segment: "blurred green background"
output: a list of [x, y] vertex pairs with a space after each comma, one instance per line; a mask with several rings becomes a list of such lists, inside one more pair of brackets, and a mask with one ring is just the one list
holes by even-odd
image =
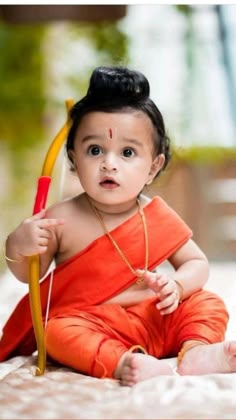
[[[163, 114], [174, 149], [172, 163], [160, 180], [146, 192], [151, 195], [159, 193], [173, 206], [194, 230], [196, 240], [211, 259], [234, 260], [236, 248], [236, 139], [235, 135], [236, 75], [235, 41], [236, 5], [126, 5], [94, 6], [90, 5], [70, 6], [7, 6], [0, 6], [0, 201], [1, 208], [0, 231], [2, 244], [9, 232], [24, 218], [31, 214], [37, 182], [47, 150], [54, 136], [64, 123], [66, 118], [65, 98], [73, 98], [76, 102], [86, 91], [89, 77], [94, 66], [118, 64], [126, 65], [144, 72], [150, 81], [151, 95]], [[55, 167], [48, 204], [69, 193], [69, 184], [73, 182], [65, 170], [62, 177], [62, 168], [65, 162], [63, 149]], [[5, 262], [1, 258], [0, 270], [5, 270]]]

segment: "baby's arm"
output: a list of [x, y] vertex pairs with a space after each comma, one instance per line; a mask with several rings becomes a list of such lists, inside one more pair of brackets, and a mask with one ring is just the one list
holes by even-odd
[[34, 255], [40, 254], [40, 278], [44, 275], [49, 267], [58, 249], [58, 243], [56, 233], [55, 233], [57, 226], [64, 224], [64, 220], [59, 218], [44, 218], [47, 211], [43, 210], [35, 215], [24, 220], [8, 237], [6, 243], [6, 248], [5, 252], [7, 257], [6, 260], [9, 268], [12, 272], [21, 282], [29, 282], [29, 261], [28, 257]]
[[144, 277], [146, 282], [151, 289], [155, 291], [160, 300], [157, 306], [162, 315], [168, 314], [174, 311], [177, 307], [180, 300], [183, 300], [202, 288], [207, 281], [209, 274], [209, 266], [207, 258], [193, 240], [190, 240], [185, 244], [169, 258], [169, 262], [171, 263], [175, 270], [172, 274], [162, 274], [158, 272], [152, 273], [148, 272]]
[[183, 293], [182, 300], [190, 296], [195, 292], [203, 288], [207, 281], [209, 276], [209, 263], [207, 258], [200, 248], [197, 245], [194, 241], [190, 239], [177, 251], [169, 258], [169, 262], [171, 263], [175, 270], [175, 271], [171, 277], [181, 285], [183, 289]]

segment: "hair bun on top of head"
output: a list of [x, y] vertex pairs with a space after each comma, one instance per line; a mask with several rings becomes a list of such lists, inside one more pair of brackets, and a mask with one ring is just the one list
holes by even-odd
[[151, 121], [154, 129], [154, 144], [156, 154], [164, 153], [165, 157], [165, 162], [163, 169], [167, 164], [170, 158], [170, 148], [169, 139], [166, 134], [165, 126], [162, 115], [156, 105], [149, 96], [150, 90], [149, 83], [147, 79], [141, 72], [120, 66], [106, 67], [108, 66], [102, 66], [94, 69], [90, 79], [88, 90], [86, 95], [73, 106], [70, 112], [72, 123], [68, 136], [66, 147], [69, 159], [70, 159], [69, 151], [73, 149], [77, 129], [82, 119], [87, 113], [99, 111], [111, 113], [128, 108], [144, 112]]
[[102, 97], [103, 99], [107, 98], [108, 99], [115, 96], [120, 98], [124, 97], [132, 102], [132, 99], [136, 101], [141, 100], [148, 97], [150, 90], [149, 83], [145, 76], [140, 72], [128, 69], [125, 67], [118, 66], [112, 67], [106, 67], [102, 66], [96, 68], [93, 72], [90, 79], [90, 83], [87, 94], [88, 100], [90, 96], [95, 97]]

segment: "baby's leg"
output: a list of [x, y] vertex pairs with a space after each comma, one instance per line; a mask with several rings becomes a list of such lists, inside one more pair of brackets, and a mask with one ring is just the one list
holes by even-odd
[[128, 386], [132, 386], [139, 382], [150, 378], [155, 376], [166, 375], [172, 375], [175, 373], [169, 363], [164, 360], [160, 360], [152, 356], [144, 354], [133, 353], [129, 352], [125, 352], [122, 356], [115, 371], [114, 375], [116, 379], [119, 379], [121, 384]]
[[61, 364], [72, 368], [82, 373], [96, 377], [108, 377], [112, 378], [117, 365], [122, 355], [128, 349], [121, 341], [112, 336], [111, 331], [100, 320], [96, 319], [88, 314], [84, 317], [81, 313], [79, 317], [57, 318], [48, 320], [46, 331], [46, 348], [50, 357]]
[[[199, 341], [199, 346], [189, 349], [184, 356], [183, 360], [187, 360], [187, 355], [189, 359], [191, 354], [197, 352], [201, 353], [203, 349], [207, 349], [207, 352], [213, 352], [214, 347], [212, 345], [215, 343], [222, 343], [224, 340], [227, 323], [229, 315], [223, 301], [216, 294], [206, 291], [199, 291], [181, 303], [177, 309], [169, 316], [164, 317], [164, 327], [166, 332], [165, 339], [165, 351], [167, 355], [178, 355], [183, 345], [185, 346], [193, 341]], [[191, 362], [196, 366], [197, 370], [196, 374], [201, 374], [200, 367], [192, 358]], [[182, 370], [184, 365], [181, 366], [180, 373], [185, 374]], [[160, 356], [165, 358], [165, 354]], [[204, 371], [208, 367], [204, 366]], [[187, 366], [185, 369], [187, 375]]]
[[196, 345], [188, 350], [188, 346], [191, 346], [191, 341], [184, 343], [183, 347], [185, 351], [182, 359], [180, 362], [177, 372], [181, 375], [200, 375], [216, 373], [231, 373], [236, 372], [236, 341], [227, 341], [218, 343], [210, 344], [204, 344]]

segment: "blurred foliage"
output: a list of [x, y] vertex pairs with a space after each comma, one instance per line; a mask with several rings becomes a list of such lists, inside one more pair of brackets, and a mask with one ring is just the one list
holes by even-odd
[[[45, 60], [44, 52], [42, 47], [47, 37], [47, 30], [51, 25], [11, 25], [0, 22], [0, 89], [1, 93], [0, 98], [0, 140], [8, 143], [9, 147], [13, 149], [13, 155], [20, 154], [24, 154], [25, 150], [31, 146], [40, 143], [44, 132], [45, 124], [43, 117], [46, 102], [44, 74]], [[75, 38], [86, 37], [98, 54], [98, 60], [101, 62], [115, 63], [122, 62], [127, 59], [127, 40], [125, 36], [118, 28], [117, 22], [108, 22], [88, 23], [80, 22], [82, 23], [70, 25], [73, 29]], [[88, 74], [82, 76], [78, 79], [78, 74], [71, 76], [69, 83], [76, 87], [83, 87], [87, 85]]]
[[96, 25], [89, 25], [88, 30], [88, 34], [93, 41], [97, 51], [103, 55], [103, 59], [106, 61], [112, 60], [112, 64], [121, 64], [127, 61], [128, 57], [128, 44], [126, 35], [120, 30], [116, 23], [112, 23], [106, 22], [106, 24], [99, 23]]
[[177, 10], [182, 13], [188, 16], [189, 15], [192, 13], [192, 6], [191, 6], [187, 4], [180, 4], [178, 5], [174, 5]]
[[1, 93], [0, 98], [0, 142], [7, 141], [10, 147], [14, 147], [14, 151], [20, 152], [30, 145], [41, 140], [42, 132], [42, 115], [45, 103], [43, 84], [43, 60], [41, 51], [41, 47], [45, 34], [45, 29], [41, 26], [7, 25], [2, 23], [0, 25], [0, 89]]
[[115, 65], [121, 63], [126, 62], [128, 58], [128, 40], [126, 35], [120, 30], [117, 22], [105, 22], [89, 23], [84, 23], [82, 22], [78, 25], [74, 26], [74, 30], [78, 37], [85, 37], [90, 40], [93, 44], [97, 52], [102, 55], [101, 60]]
[[70, 74], [66, 79], [68, 83], [76, 92], [80, 92], [82, 96], [86, 93], [88, 86], [88, 75], [91, 74], [95, 66], [104, 65], [127, 65], [129, 60], [128, 47], [128, 37], [119, 28], [119, 22], [110, 22], [104, 21], [95, 23], [89, 22], [80, 22], [79, 24], [71, 23], [70, 26], [71, 36], [75, 39], [85, 39], [96, 52], [96, 62], [92, 61], [91, 64], [86, 73], [81, 72], [79, 79], [77, 73]]
[[236, 160], [236, 148], [229, 147], [213, 146], [193, 146], [188, 148], [175, 148], [173, 151], [173, 159], [180, 162], [186, 162], [200, 164], [200, 165], [205, 164], [220, 164], [229, 160]]

